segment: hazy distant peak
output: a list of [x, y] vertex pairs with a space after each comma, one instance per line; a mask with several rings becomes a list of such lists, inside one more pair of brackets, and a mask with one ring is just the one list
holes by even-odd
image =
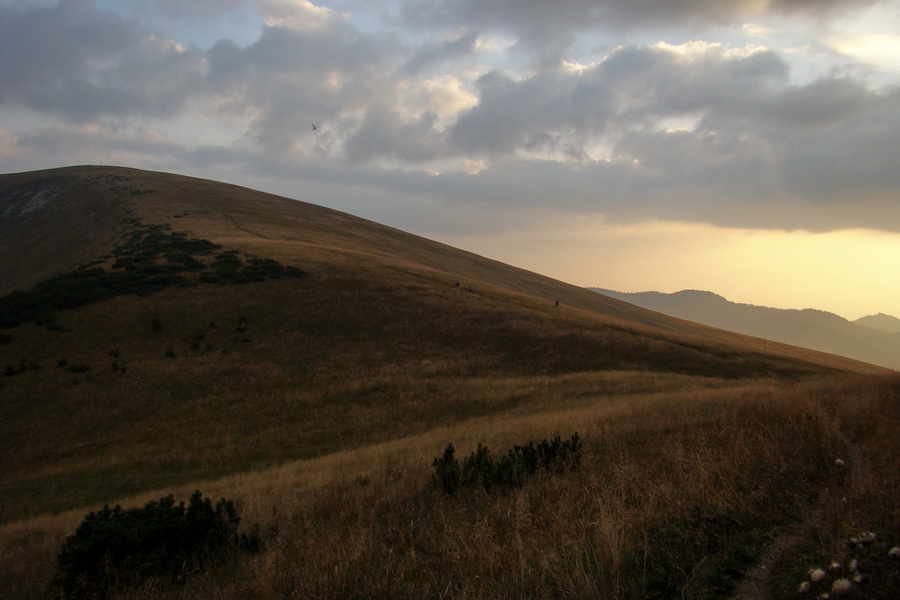
[[892, 368], [900, 367], [900, 351], [895, 334], [900, 333], [900, 319], [882, 314], [869, 316], [852, 322], [836, 314], [818, 309], [782, 309], [732, 302], [712, 292], [696, 290], [684, 290], [673, 293], [650, 292], [626, 293], [590, 288], [603, 294], [668, 315], [723, 329], [849, 357]]
[[900, 333], [900, 319], [883, 313], [876, 314], [862, 317], [854, 321], [854, 323], [877, 330], [892, 333]]
[[724, 297], [711, 291], [692, 289], [687, 289], [685, 290], [681, 290], [668, 295], [672, 296], [685, 297], [685, 298], [690, 297], [700, 299], [723, 301], [729, 301]]

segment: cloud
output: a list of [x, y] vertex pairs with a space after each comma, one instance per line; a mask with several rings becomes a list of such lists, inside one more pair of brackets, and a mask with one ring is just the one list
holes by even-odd
[[542, 46], [563, 47], [573, 42], [579, 34], [587, 32], [616, 32], [662, 26], [691, 25], [697, 27], [726, 24], [740, 24], [753, 17], [769, 15], [811, 16], [821, 20], [878, 3], [882, 0], [734, 0], [727, 2], [716, 0], [632, 0], [625, 2], [614, 0], [559, 0], [552, 2], [537, 0], [494, 0], [488, 3], [477, 0], [410, 0], [405, 7], [405, 16], [412, 24], [443, 28], [464, 27], [473, 31], [503, 31], [515, 35], [525, 45], [536, 49]]
[[[492, 214], [467, 227], [506, 226], [549, 214], [602, 215], [610, 222], [627, 223], [657, 219], [688, 220], [727, 226], [826, 229], [851, 225], [900, 230], [896, 198], [900, 185], [894, 159], [900, 152], [900, 90], [873, 84], [862, 69], [822, 70], [798, 83], [795, 54], [773, 47], [697, 39], [685, 42], [625, 43], [581, 59], [535, 61], [523, 67], [516, 52], [547, 37], [557, 50], [593, 27], [609, 32], [615, 27], [650, 27], [659, 20], [733, 23], [738, 32], [764, 33], [769, 44], [779, 35], [758, 25], [741, 27], [750, 15], [806, 15], [814, 5], [804, 2], [717, 1], [516, 3], [522, 10], [508, 12], [509, 0], [487, 3], [458, 0], [408, 5], [406, 16], [426, 21], [447, 15], [439, 35], [362, 29], [358, 19], [302, 0], [252, 0], [260, 20], [257, 36], [249, 44], [223, 38], [206, 50], [176, 41], [138, 21], [99, 9], [89, 0], [64, 0], [50, 7], [0, 3], [0, 55], [13, 58], [0, 62], [0, 154], [5, 164], [95, 162], [117, 162], [214, 176], [291, 194], [290, 189], [317, 190], [323, 203], [359, 201], [363, 188], [370, 206], [399, 207], [397, 219], [428, 221], [428, 215], [441, 214], [441, 227], [462, 226], [463, 215]], [[245, 9], [252, 1], [209, 0], [180, 15], [186, 19]], [[32, 111], [48, 121], [38, 130], [18, 124], [15, 115]], [[491, 46], [488, 30], [508, 32], [511, 43]], [[833, 13], [869, 2], [826, 3]], [[162, 0], [157, 6], [178, 13], [178, 8]]]
[[195, 51], [186, 50], [176, 43], [155, 37], [137, 23], [114, 14], [100, 11], [88, 0], [64, 0], [54, 6], [25, 9], [23, 5], [0, 6], [0, 55], [5, 57], [0, 63], [0, 106], [24, 106], [39, 112], [59, 114], [72, 121], [85, 122], [102, 115], [170, 115], [178, 112], [195, 88], [203, 67], [202, 57]]
[[782, 141], [785, 151], [782, 166], [786, 186], [790, 190], [814, 201], [821, 206], [833, 204], [849, 198], [867, 209], [851, 219], [873, 228], [900, 229], [895, 219], [891, 223], [877, 222], [885, 216], [871, 204], [897, 207], [897, 191], [900, 187], [900, 173], [896, 167], [896, 157], [900, 151], [900, 87], [887, 92], [870, 94], [854, 100], [859, 105], [852, 112], [843, 107], [838, 112], [839, 117], [821, 123], [801, 136], [785, 137]]
[[5, 138], [14, 145], [5, 147], [8, 157], [0, 156], [9, 170], [31, 170], [77, 164], [114, 164], [172, 171], [179, 164], [184, 164], [189, 154], [183, 146], [172, 142], [154, 130], [125, 131], [112, 127], [95, 124], [80, 124], [76, 125], [53, 125], [31, 130], [14, 137], [0, 134], [0, 147]]
[[380, 159], [395, 159], [407, 164], [419, 165], [443, 156], [440, 137], [434, 128], [437, 118], [433, 113], [424, 112], [415, 120], [404, 122], [396, 112], [382, 105], [375, 105], [367, 110], [361, 125], [344, 141], [343, 146], [346, 155], [352, 163], [363, 163], [376, 161]]
[[238, 10], [249, 4], [253, 0], [192, 0], [188, 2], [181, 0], [141, 0], [142, 4], [150, 5], [169, 17], [188, 19], [215, 19]]
[[572, 79], [559, 71], [543, 73], [527, 79], [517, 81], [498, 70], [494, 70], [479, 78], [476, 84], [478, 104], [461, 115], [450, 132], [450, 142], [463, 155], [496, 158], [513, 153], [523, 147], [552, 143], [550, 131], [558, 131], [565, 122], [567, 112], [566, 105], [572, 96]]
[[340, 18], [335, 12], [325, 7], [315, 5], [307, 0], [256, 0], [264, 23], [270, 27], [285, 27], [299, 31], [314, 31], [326, 26], [336, 19]]
[[[665, 46], [646, 47], [622, 46], [596, 65], [574, 71], [561, 66], [524, 79], [515, 80], [499, 71], [490, 72], [477, 81], [479, 103], [460, 116], [451, 133], [451, 140], [464, 154], [496, 157], [525, 149], [544, 151], [563, 150], [570, 156], [585, 157], [591, 154], [591, 145], [609, 148], [631, 132], [656, 127], [660, 121], [672, 117], [692, 117], [710, 112], [733, 114], [751, 113], [786, 81], [787, 66], [776, 54], [765, 50], [737, 52], [715, 45], [690, 44], [688, 48]], [[594, 155], [594, 159], [611, 158]]]
[[19, 147], [19, 141], [15, 135], [7, 131], [0, 129], [0, 161], [9, 162], [15, 162], [15, 160], [21, 157], [24, 153], [21, 147]]
[[412, 56], [401, 68], [402, 72], [408, 75], [414, 75], [443, 64], [448, 61], [471, 55], [477, 49], [478, 35], [474, 33], [455, 36], [451, 39], [439, 41], [428, 41], [413, 52]]
[[393, 40], [363, 34], [340, 20], [335, 20], [318, 29], [301, 31], [284, 27], [267, 27], [258, 41], [245, 49], [239, 50], [227, 44], [219, 44], [211, 50], [211, 79], [219, 84], [219, 92], [239, 98], [254, 116], [250, 134], [257, 143], [271, 151], [280, 152], [293, 146], [301, 136], [307, 134], [310, 122], [323, 123], [322, 135], [354, 127], [367, 107], [393, 96], [395, 78], [389, 66], [396, 61], [397, 45]]

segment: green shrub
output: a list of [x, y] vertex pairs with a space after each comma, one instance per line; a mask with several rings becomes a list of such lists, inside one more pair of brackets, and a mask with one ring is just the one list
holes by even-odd
[[239, 534], [237, 530], [240, 521], [232, 502], [222, 499], [214, 506], [209, 498], [203, 498], [199, 491], [195, 491], [186, 507], [184, 501], [176, 505], [172, 495], [148, 503], [144, 507], [124, 510], [119, 506], [112, 508], [105, 506], [101, 511], [88, 514], [72, 536], [66, 539], [58, 556], [56, 582], [65, 598], [105, 598], [113, 591], [151, 577], [179, 578], [191, 573], [201, 571], [212, 564], [241, 551], [258, 551], [261, 543], [259, 533], [255, 531], [250, 535]]

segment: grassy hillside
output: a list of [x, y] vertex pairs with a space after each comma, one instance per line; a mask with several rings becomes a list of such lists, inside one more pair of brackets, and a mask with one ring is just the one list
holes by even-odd
[[[849, 443], [841, 427], [853, 428], [852, 448], [899, 454], [885, 433], [860, 433], [853, 416], [828, 417], [855, 388], [865, 392], [853, 400], [871, 414], [895, 409], [897, 385], [878, 367], [687, 323], [342, 213], [229, 185], [172, 175], [114, 168], [82, 167], [0, 177], [3, 248], [34, 247], [2, 274], [19, 307], [61, 295], [72, 301], [0, 331], [0, 419], [2, 423], [0, 484], [4, 585], [11, 597], [50, 593], [54, 553], [87, 509], [109, 502], [139, 503], [174, 491], [184, 496], [197, 487], [237, 499], [247, 522], [263, 525], [269, 543], [261, 555], [177, 587], [152, 581], [134, 597], [247, 597], [290, 597], [589, 597], [588, 591], [638, 597], [636, 572], [657, 561], [659, 597], [686, 584], [672, 574], [706, 565], [669, 537], [700, 527], [723, 556], [697, 589], [734, 588], [740, 571], [758, 560], [776, 528], [803, 525], [805, 511], [830, 509], [827, 491], [839, 480], [830, 465]], [[446, 499], [429, 482], [431, 461], [451, 441], [467, 454], [481, 441], [495, 449], [578, 430], [586, 440], [584, 469], [563, 477], [546, 476], [508, 495]], [[852, 511], [854, 526], [896, 528], [897, 517], [868, 495], [862, 517]], [[42, 296], [27, 294], [36, 281], [78, 267], [84, 276]], [[161, 278], [154, 288], [141, 287], [135, 273]], [[273, 264], [303, 276], [273, 278]], [[175, 238], [188, 257], [160, 247]], [[259, 277], [246, 275], [254, 264], [269, 265]], [[773, 447], [758, 464], [753, 451]], [[142, 246], [153, 230], [156, 251]], [[645, 547], [643, 567], [631, 563]], [[871, 467], [872, 480], [891, 483]]]

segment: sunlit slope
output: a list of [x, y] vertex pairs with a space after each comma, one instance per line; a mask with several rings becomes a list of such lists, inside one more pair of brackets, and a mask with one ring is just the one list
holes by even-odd
[[[84, 167], [0, 178], [0, 188], [41, 190], [41, 182], [53, 181], [60, 191], [54, 201], [11, 215], [13, 240], [52, 237], [54, 231], [90, 231], [95, 218], [108, 225], [100, 244], [74, 235], [63, 257], [52, 252], [22, 259], [43, 275], [64, 270], [73, 262], [111, 264], [108, 252], [139, 225], [169, 224], [173, 230], [304, 270], [307, 277], [233, 285], [201, 284], [142, 295], [129, 294], [58, 313], [52, 327], [30, 322], [5, 331], [0, 350], [0, 420], [5, 426], [0, 441], [0, 494], [4, 499], [0, 520], [110, 500], [138, 492], [378, 443], [482, 416], [590, 401], [612, 394], [728, 385], [736, 379], [809, 377], [841, 371], [881, 372], [870, 365], [697, 326], [342, 213], [233, 186], [177, 176], [124, 169]], [[64, 205], [84, 206], [67, 230]], [[23, 275], [12, 287], [25, 287]]]

